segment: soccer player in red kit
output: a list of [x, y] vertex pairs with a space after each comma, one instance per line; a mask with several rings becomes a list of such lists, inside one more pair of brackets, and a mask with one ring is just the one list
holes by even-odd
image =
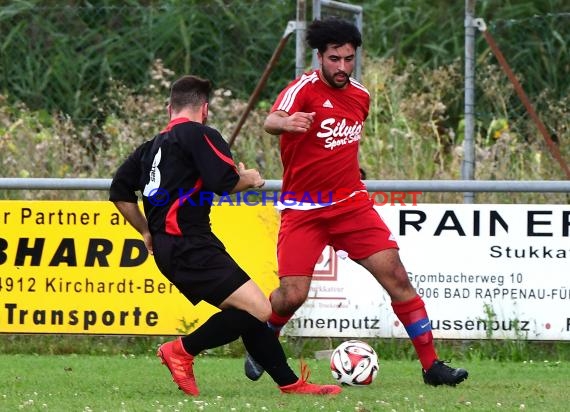
[[[303, 75], [289, 84], [279, 95], [263, 125], [268, 133], [280, 136], [280, 147], [284, 171], [282, 192], [281, 223], [277, 244], [279, 285], [270, 295], [272, 311], [268, 324], [277, 334], [307, 298], [315, 265], [324, 247], [329, 244], [336, 250], [346, 251], [351, 259], [359, 263], [370, 272], [391, 297], [393, 310], [406, 329], [421, 363], [423, 380], [426, 384], [454, 386], [467, 378], [468, 372], [463, 369], [450, 367], [438, 358], [434, 347], [431, 326], [423, 300], [416, 292], [399, 257], [398, 246], [392, 234], [376, 211], [361, 179], [358, 158], [359, 144], [369, 110], [370, 97], [367, 88], [351, 77], [354, 67], [356, 51], [362, 42], [360, 33], [356, 26], [344, 20], [332, 18], [322, 21], [316, 20], [309, 25], [306, 36], [310, 48], [317, 49], [320, 68]], [[264, 371], [249, 354], [245, 364], [246, 375], [255, 381]]]

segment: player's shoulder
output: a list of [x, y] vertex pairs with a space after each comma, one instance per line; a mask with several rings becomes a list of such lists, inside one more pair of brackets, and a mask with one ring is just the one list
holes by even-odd
[[351, 77], [350, 79], [350, 83], [353, 87], [354, 90], [358, 93], [362, 93], [368, 96], [370, 96], [370, 94], [368, 90], [364, 85], [354, 78]]
[[319, 76], [317, 70], [313, 70], [303, 74], [295, 79], [289, 83], [289, 87], [294, 87], [298, 89], [309, 87], [316, 84], [319, 80]]
[[220, 132], [216, 129], [208, 125], [202, 124], [200, 130], [200, 134], [196, 135], [194, 139], [188, 139], [192, 141], [192, 145], [198, 150], [224, 150], [228, 145], [228, 144]]
[[319, 83], [319, 77], [318, 72], [315, 70], [303, 74], [289, 83], [281, 92], [276, 102], [273, 107], [272, 111], [280, 110], [289, 113], [298, 109], [292, 109], [296, 106], [300, 106], [305, 99], [318, 91], [316, 87]]
[[155, 143], [157, 139], [160, 135], [156, 135], [151, 139], [139, 144], [131, 154], [125, 163], [137, 164], [141, 162], [145, 162], [146, 160], [151, 159], [155, 156], [156, 152]]
[[133, 153], [134, 156], [141, 156], [145, 153], [149, 151], [152, 147], [154, 143], [158, 136], [158, 135], [153, 137], [153, 138], [142, 143], [138, 146], [136, 148]]
[[214, 138], [217, 139], [222, 139], [223, 141], [223, 138], [220, 132], [216, 129], [212, 127], [207, 125], [203, 125], [203, 133], [208, 137]]

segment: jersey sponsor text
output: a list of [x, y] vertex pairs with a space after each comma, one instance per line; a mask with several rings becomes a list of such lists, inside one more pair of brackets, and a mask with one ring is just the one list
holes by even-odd
[[326, 118], [321, 123], [321, 129], [316, 133], [317, 137], [326, 139], [324, 147], [332, 150], [337, 147], [356, 142], [361, 139], [361, 134], [363, 126], [363, 123], [357, 121], [352, 125], [348, 126], [345, 118], [338, 122], [335, 118]]

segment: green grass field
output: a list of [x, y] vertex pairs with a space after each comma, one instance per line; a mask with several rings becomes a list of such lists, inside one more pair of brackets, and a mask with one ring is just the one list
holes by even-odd
[[[566, 362], [531, 361], [527, 362], [502, 362], [487, 360], [454, 362], [470, 371], [469, 379], [455, 388], [426, 386], [422, 381], [418, 364], [412, 361], [380, 360], [380, 373], [375, 382], [367, 387], [346, 387], [341, 395], [333, 397], [282, 395], [266, 374], [257, 382], [252, 382], [243, 376], [243, 363], [241, 359], [207, 356], [199, 356], [194, 368], [202, 395], [196, 398], [185, 396], [171, 380], [169, 372], [153, 355], [122, 355], [100, 356], [78, 355], [0, 355], [0, 411], [7, 411], [220, 411], [458, 411], [567, 411], [569, 407], [568, 379], [570, 375], [570, 364]], [[312, 382], [332, 382], [327, 360], [308, 360]], [[297, 359], [291, 359], [290, 364], [297, 372], [299, 367]]]

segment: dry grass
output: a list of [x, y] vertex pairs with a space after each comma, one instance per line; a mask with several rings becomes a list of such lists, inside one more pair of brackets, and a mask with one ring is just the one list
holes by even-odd
[[[459, 179], [463, 154], [462, 118], [452, 118], [453, 108], [462, 104], [463, 80], [460, 61], [432, 70], [411, 65], [400, 71], [390, 59], [368, 59], [365, 63], [364, 81], [371, 93], [371, 110], [361, 148], [361, 163], [371, 180], [418, 179]], [[151, 70], [152, 83], [141, 93], [136, 93], [116, 81], [101, 102], [94, 102], [104, 119], [101, 126], [75, 123], [69, 116], [30, 110], [23, 105], [10, 106], [0, 95], [0, 159], [4, 177], [80, 177], [109, 178], [126, 155], [139, 144], [150, 138], [166, 124], [165, 106], [168, 87], [175, 75], [157, 60]], [[484, 108], [485, 115], [478, 118], [476, 128], [476, 178], [483, 180], [564, 180], [563, 171], [553, 159], [536, 128], [523, 113], [517, 114], [516, 109], [510, 106], [513, 90], [498, 68], [489, 63], [481, 68], [477, 81], [484, 93], [478, 97], [477, 105]], [[269, 107], [269, 102], [261, 102], [249, 116], [232, 148], [236, 158], [249, 166], [259, 168], [267, 179], [281, 179], [282, 172], [277, 139], [263, 132], [262, 124]], [[246, 107], [247, 101], [235, 98], [230, 90], [217, 90], [211, 101], [210, 123], [228, 138]], [[570, 150], [566, 143], [570, 137], [566, 119], [570, 118], [570, 105], [567, 97], [557, 101], [545, 91], [540, 97], [542, 107], [547, 102], [548, 110], [540, 113], [542, 119], [553, 131], [564, 157], [570, 159]], [[567, 195], [527, 194], [478, 194], [478, 202], [536, 202], [567, 203]], [[82, 192], [66, 193], [5, 191], [3, 198], [43, 199], [48, 198], [105, 198], [105, 193]], [[462, 194], [429, 193], [423, 196], [423, 202], [462, 202]]]

